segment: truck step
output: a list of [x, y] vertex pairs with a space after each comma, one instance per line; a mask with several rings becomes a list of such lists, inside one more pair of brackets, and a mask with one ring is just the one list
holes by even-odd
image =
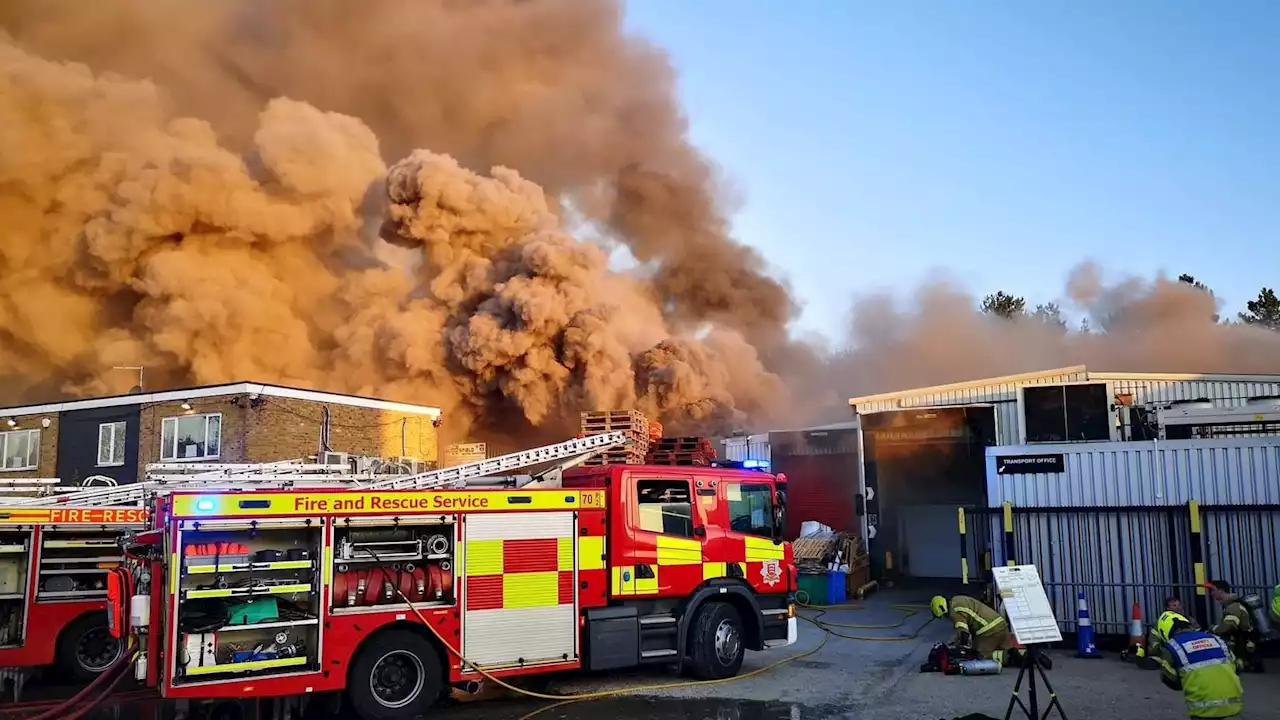
[[667, 657], [671, 657], [677, 655], [677, 650], [673, 649], [662, 649], [658, 650], [647, 650], [641, 652], [641, 658], [645, 660]]
[[669, 615], [653, 615], [640, 618], [640, 624], [643, 626], [672, 624], [676, 623], [676, 618]]

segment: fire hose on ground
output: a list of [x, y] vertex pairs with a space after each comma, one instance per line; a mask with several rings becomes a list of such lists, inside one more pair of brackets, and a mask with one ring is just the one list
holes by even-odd
[[[396, 586], [392, 585], [397, 595], [446, 650], [463, 664], [499, 686], [523, 696], [544, 700], [559, 701], [523, 716], [520, 720], [525, 720], [550, 709], [573, 703], [650, 691], [725, 684], [754, 677], [815, 654], [822, 650], [833, 636], [853, 640], [879, 642], [901, 642], [915, 640], [933, 618], [923, 624], [908, 636], [882, 637], [852, 635], [840, 632], [833, 628], [860, 629], [891, 629], [904, 626], [907, 620], [923, 610], [927, 610], [927, 606], [918, 604], [896, 604], [888, 607], [906, 614], [898, 623], [878, 625], [835, 623], [818, 619], [828, 611], [840, 609], [862, 609], [856, 604], [823, 607], [814, 617], [796, 616], [823, 630], [822, 640], [815, 647], [786, 657], [754, 670], [728, 678], [710, 680], [678, 681], [563, 695], [553, 695], [518, 687], [495, 676], [462, 655], [461, 651], [438, 633], [425, 616]], [[388, 574], [375, 554], [374, 557], [385, 581], [389, 581]], [[802, 608], [812, 609], [816, 607], [800, 603]]]
[[[0, 708], [0, 712], [6, 719], [23, 720], [77, 720], [97, 708], [100, 704], [109, 699], [114, 691], [128, 674], [128, 670], [137, 658], [130, 644], [116, 661], [87, 685], [71, 697], [61, 701], [45, 701]], [[94, 690], [103, 684], [107, 687], [96, 696], [90, 697]], [[83, 703], [83, 707], [68, 714], [71, 709]], [[33, 712], [38, 713], [28, 717], [21, 716]]]
[[[842, 623], [821, 619], [831, 611], [865, 609], [861, 604], [817, 606], [802, 602], [796, 603], [804, 610], [814, 612], [810, 615], [797, 614], [797, 618], [805, 621], [824, 631], [820, 642], [812, 648], [785, 657], [761, 667], [729, 678], [710, 680], [677, 681], [564, 695], [547, 694], [519, 687], [493, 675], [462, 655], [458, 649], [438, 633], [419, 609], [392, 583], [398, 596], [447, 651], [465, 665], [500, 687], [527, 697], [557, 701], [525, 716], [521, 720], [566, 704], [657, 690], [725, 684], [754, 677], [815, 654], [822, 650], [832, 637], [864, 642], [909, 642], [917, 639], [933, 618], [920, 625], [907, 635], [885, 637], [851, 634], [841, 630], [889, 630], [906, 626], [909, 620], [928, 608], [921, 604], [892, 604], [887, 608], [903, 613], [901, 619], [893, 623], [874, 624]], [[78, 720], [108, 699], [126, 675], [138, 655], [125, 651], [116, 662], [75, 695], [62, 701], [43, 701], [0, 709], [0, 715], [6, 720]], [[87, 699], [92, 692], [106, 682], [107, 688], [95, 697]], [[85, 705], [70, 715], [64, 714], [80, 703]], [[385, 568], [378, 564], [378, 571], [387, 579]], [[40, 714], [23, 717], [32, 711]]]

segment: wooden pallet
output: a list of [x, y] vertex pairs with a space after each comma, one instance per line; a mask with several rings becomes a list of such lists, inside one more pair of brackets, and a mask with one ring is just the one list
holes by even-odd
[[645, 456], [643, 452], [631, 450], [620, 450], [616, 451], [609, 451], [593, 456], [583, 463], [587, 466], [596, 466], [620, 464], [644, 464], [645, 460]]
[[581, 413], [581, 428], [584, 433], [595, 434], [622, 430], [636, 433], [648, 439], [650, 432], [649, 424], [645, 416], [638, 411], [632, 410], [585, 412]]
[[585, 429], [578, 433], [577, 437], [582, 438], [595, 435], [599, 435], [614, 432], [623, 432], [627, 440], [632, 448], [639, 448], [642, 452], [647, 450], [651, 445], [649, 438], [645, 434], [632, 430], [587, 430]]
[[650, 465], [673, 466], [709, 466], [710, 462], [705, 458], [663, 458], [651, 456], [646, 457], [644, 464]]
[[652, 444], [656, 449], [666, 452], [703, 452], [714, 453], [714, 449], [709, 439], [701, 437], [663, 437]]

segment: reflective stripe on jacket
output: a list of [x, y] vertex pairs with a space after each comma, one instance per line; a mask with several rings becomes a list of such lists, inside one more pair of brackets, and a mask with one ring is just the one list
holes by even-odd
[[1160, 662], [1169, 685], [1181, 688], [1189, 715], [1194, 718], [1216, 718], [1233, 717], [1243, 710], [1243, 689], [1235, 668], [1235, 661], [1226, 643], [1212, 633], [1188, 631], [1180, 633], [1163, 645]]
[[[1270, 607], [1270, 613], [1272, 622], [1280, 626], [1280, 584], [1273, 589], [1273, 595]], [[1273, 632], [1280, 632], [1280, 628], [1273, 627]]]
[[1213, 634], [1225, 637], [1240, 633], [1247, 634], [1253, 632], [1253, 623], [1250, 609], [1241, 602], [1237, 596], [1229, 595], [1223, 600], [1223, 617], [1221, 622], [1212, 629]]
[[1005, 622], [1003, 617], [993, 609], [975, 598], [961, 595], [953, 597], [949, 604], [949, 617], [956, 630], [967, 632], [975, 636], [982, 636], [1000, 628]]

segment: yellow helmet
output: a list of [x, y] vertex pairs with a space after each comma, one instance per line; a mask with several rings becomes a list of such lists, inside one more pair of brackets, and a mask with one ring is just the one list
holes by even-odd
[[930, 608], [934, 617], [941, 618], [948, 614], [948, 603], [947, 599], [941, 596], [934, 596], [930, 602]]
[[1184, 616], [1178, 613], [1171, 611], [1165, 611], [1160, 616], [1156, 626], [1157, 634], [1163, 641], [1168, 641], [1176, 625], [1181, 624], [1190, 625], [1190, 621]]

